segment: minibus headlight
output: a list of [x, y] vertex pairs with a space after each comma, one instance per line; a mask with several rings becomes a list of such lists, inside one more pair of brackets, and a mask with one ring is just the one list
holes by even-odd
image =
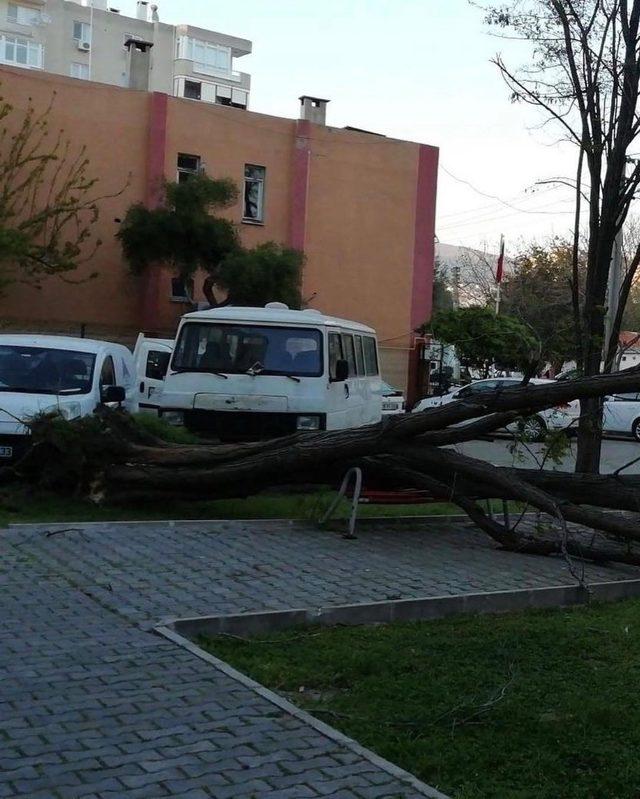
[[314, 431], [320, 429], [320, 416], [314, 415], [301, 415], [297, 417], [296, 429], [306, 431]]

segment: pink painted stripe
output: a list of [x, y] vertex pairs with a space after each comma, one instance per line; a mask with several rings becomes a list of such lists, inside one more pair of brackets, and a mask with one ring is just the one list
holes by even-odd
[[147, 160], [147, 173], [146, 202], [149, 207], [157, 207], [162, 200], [162, 186], [164, 177], [167, 130], [168, 102], [168, 96], [162, 93], [154, 92], [150, 98], [150, 109]]
[[304, 252], [306, 241], [307, 213], [310, 172], [311, 151], [309, 138], [311, 130], [308, 120], [298, 120], [294, 145], [293, 160], [293, 170], [291, 192], [291, 209], [289, 238], [290, 246]]
[[419, 145], [416, 206], [411, 313], [411, 324], [412, 330], [418, 327], [430, 318], [432, 307], [433, 279], [435, 255], [435, 220], [438, 160], [439, 152], [437, 148], [426, 145]]
[[[147, 159], [147, 176], [145, 197], [146, 205], [150, 208], [156, 208], [161, 204], [163, 197], [163, 184], [165, 176], [165, 163], [167, 132], [168, 95], [155, 92], [150, 97], [150, 106]], [[148, 332], [154, 331], [159, 322], [159, 309], [162, 275], [159, 267], [149, 267], [144, 275], [141, 293], [141, 314], [142, 328]]]

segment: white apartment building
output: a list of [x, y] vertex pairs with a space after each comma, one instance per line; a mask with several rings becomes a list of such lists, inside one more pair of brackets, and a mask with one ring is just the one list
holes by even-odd
[[234, 70], [234, 60], [250, 53], [253, 45], [247, 40], [188, 25], [173, 26], [159, 22], [158, 7], [145, 0], [137, 0], [136, 17], [127, 17], [109, 3], [118, 0], [0, 0], [0, 63], [30, 69], [42, 70], [76, 78], [144, 90], [162, 92], [201, 101], [248, 108], [251, 75]]

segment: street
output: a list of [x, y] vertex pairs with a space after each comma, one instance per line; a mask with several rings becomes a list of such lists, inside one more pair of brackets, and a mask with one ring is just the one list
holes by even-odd
[[[455, 446], [458, 452], [488, 461], [495, 465], [504, 466], [515, 466], [521, 468], [540, 468], [544, 457], [544, 444], [519, 444], [515, 453], [511, 451], [512, 442], [505, 437], [492, 440], [478, 440]], [[603, 442], [601, 466], [601, 473], [611, 473], [640, 456], [640, 443], [631, 440], [615, 439], [607, 439]], [[558, 465], [548, 461], [544, 464], [545, 468], [567, 471], [573, 471], [575, 461], [576, 439], [572, 437], [566, 457]], [[640, 460], [622, 472], [626, 475], [640, 473]]]

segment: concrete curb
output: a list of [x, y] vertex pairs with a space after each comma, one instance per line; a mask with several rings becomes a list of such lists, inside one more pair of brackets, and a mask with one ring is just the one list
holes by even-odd
[[[301, 518], [257, 518], [249, 517], [243, 518], [225, 519], [221, 518], [207, 519], [153, 519], [131, 520], [73, 521], [9, 522], [4, 529], [37, 528], [75, 525], [80, 526], [126, 525], [138, 524], [157, 525], [236, 523], [246, 524], [250, 523], [271, 524], [317, 524], [312, 520]], [[366, 516], [358, 519], [358, 526], [369, 523], [413, 523], [417, 521], [466, 520], [470, 518], [465, 514], [434, 514], [394, 516]]]
[[257, 612], [206, 617], [192, 617], [163, 620], [161, 626], [192, 640], [199, 635], [215, 636], [221, 634], [240, 635], [255, 635], [279, 631], [295, 626], [316, 625], [324, 626], [370, 624], [439, 619], [451, 615], [485, 613], [501, 613], [529, 609], [540, 609], [583, 605], [591, 601], [607, 602], [640, 596], [640, 579], [590, 583], [588, 591], [576, 585], [564, 585], [530, 589], [462, 594], [315, 608]]
[[253, 691], [261, 697], [284, 712], [311, 727], [321, 734], [339, 744], [405, 784], [414, 791], [430, 799], [451, 799], [449, 797], [417, 779], [413, 775], [381, 757], [340, 732], [301, 709], [204, 650], [169, 627], [157, 626], [155, 631], [216, 668], [232, 679]]

